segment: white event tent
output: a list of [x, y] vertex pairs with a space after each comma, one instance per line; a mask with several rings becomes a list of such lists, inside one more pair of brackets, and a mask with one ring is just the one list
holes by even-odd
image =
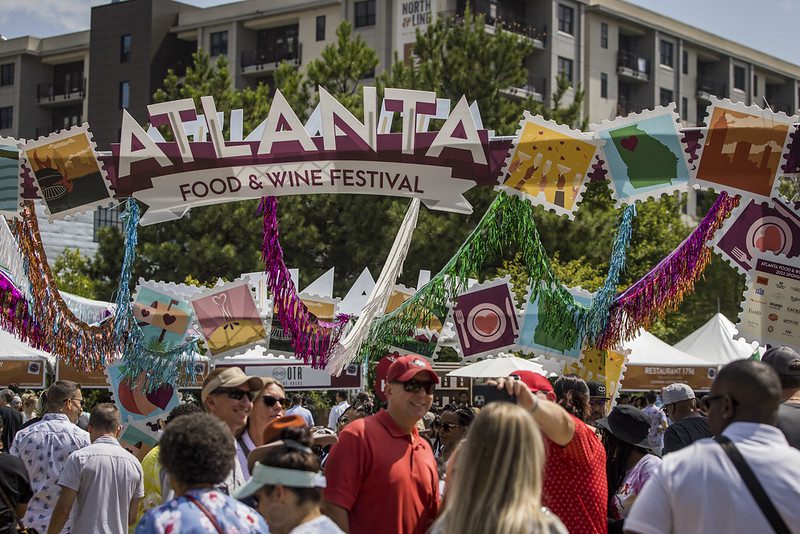
[[670, 345], [643, 329], [639, 329], [635, 337], [623, 344], [623, 349], [630, 350], [627, 365], [655, 365], [678, 366], [709, 366], [708, 362]]
[[705, 361], [719, 365], [724, 365], [733, 360], [750, 358], [758, 349], [757, 343], [749, 343], [742, 339], [734, 339], [738, 332], [734, 324], [721, 313], [717, 313], [706, 323], [682, 340], [675, 344], [675, 348], [687, 353], [698, 357]]

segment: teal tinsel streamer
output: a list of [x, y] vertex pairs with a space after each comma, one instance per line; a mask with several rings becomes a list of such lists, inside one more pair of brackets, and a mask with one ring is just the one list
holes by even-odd
[[192, 378], [195, 373], [195, 357], [199, 348], [197, 339], [192, 339], [183, 344], [168, 351], [152, 351], [145, 346], [143, 332], [136, 322], [131, 302], [130, 283], [132, 268], [135, 260], [138, 237], [138, 224], [140, 216], [138, 205], [134, 199], [128, 199], [126, 210], [122, 217], [125, 222], [125, 251], [116, 298], [116, 310], [114, 327], [115, 341], [122, 355], [122, 375], [127, 378], [135, 379], [144, 372], [146, 377], [145, 390], [151, 391], [166, 383], [176, 385], [180, 377]]
[[599, 334], [604, 331], [609, 319], [609, 310], [616, 294], [621, 273], [625, 269], [627, 254], [631, 238], [633, 221], [636, 215], [635, 204], [626, 207], [621, 217], [609, 261], [609, 268], [603, 285], [594, 296], [591, 307], [584, 313], [583, 326], [583, 337], [593, 344]]
[[115, 343], [122, 351], [125, 341], [126, 335], [131, 324], [136, 324], [133, 319], [130, 298], [130, 281], [133, 264], [135, 260], [138, 237], [138, 226], [140, 215], [137, 202], [132, 198], [127, 201], [125, 212], [121, 216], [125, 222], [124, 235], [125, 250], [116, 297], [116, 308], [114, 328]]

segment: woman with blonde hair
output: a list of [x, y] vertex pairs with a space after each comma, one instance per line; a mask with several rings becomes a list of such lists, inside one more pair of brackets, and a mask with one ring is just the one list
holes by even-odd
[[432, 527], [430, 534], [460, 534], [465, 533], [486, 534], [500, 532], [507, 534], [567, 534], [567, 530], [556, 516], [542, 507], [541, 498], [545, 454], [543, 441], [538, 426], [530, 413], [521, 407], [507, 402], [495, 402], [485, 406], [470, 425], [465, 440], [451, 460], [452, 468], [448, 478], [443, 512]]

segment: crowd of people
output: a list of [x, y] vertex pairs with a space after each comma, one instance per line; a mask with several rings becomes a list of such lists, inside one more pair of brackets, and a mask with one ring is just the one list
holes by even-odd
[[184, 402], [168, 413], [159, 443], [141, 461], [119, 444], [120, 414], [113, 403], [101, 403], [92, 407], [85, 430], [78, 426], [84, 400], [79, 384], [61, 379], [52, 384], [39, 399], [0, 390], [3, 451], [0, 455], [0, 532], [14, 532], [17, 524], [42, 532], [92, 533], [269, 532], [280, 534], [397, 533], [601, 533], [800, 532], [800, 355], [786, 347], [770, 349], [761, 360], [736, 360], [719, 370], [708, 394], [699, 399], [689, 385], [677, 383], [639, 397], [620, 398], [613, 408], [604, 384], [566, 374], [552, 381], [537, 373], [522, 371], [488, 382], [513, 402], [492, 402], [476, 408], [467, 394], [437, 409], [432, 405], [439, 379], [426, 359], [416, 355], [399, 356], [387, 371], [383, 406], [365, 391], [352, 398], [339, 390], [325, 426], [318, 426], [299, 394], [288, 398], [283, 384], [271, 378], [252, 377], [235, 367], [214, 369], [203, 382], [200, 406]]

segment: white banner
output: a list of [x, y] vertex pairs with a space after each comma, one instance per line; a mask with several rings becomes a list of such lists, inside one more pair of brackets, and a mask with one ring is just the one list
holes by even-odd
[[148, 205], [148, 209], [141, 219], [142, 225], [178, 219], [190, 208], [226, 202], [272, 196], [345, 193], [364, 194], [418, 198], [430, 209], [469, 214], [473, 209], [462, 194], [476, 184], [472, 181], [453, 178], [449, 167], [389, 162], [330, 160], [226, 167], [179, 173], [152, 178], [153, 187], [132, 194], [136, 199]]

